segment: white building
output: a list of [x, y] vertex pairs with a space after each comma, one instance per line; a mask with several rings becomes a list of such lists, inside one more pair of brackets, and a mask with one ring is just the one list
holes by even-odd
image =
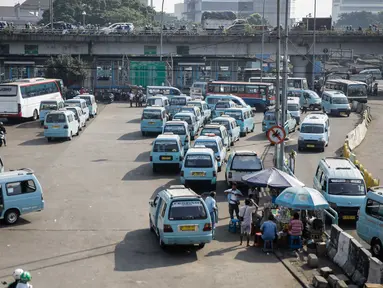
[[183, 19], [183, 14], [185, 10], [185, 4], [183, 3], [176, 3], [178, 4], [174, 4], [174, 14], [179, 20]]
[[359, 12], [363, 11], [375, 13], [381, 12], [383, 9], [383, 0], [366, 0], [362, 1], [358, 0], [333, 0], [332, 9], [332, 13], [333, 21], [336, 22], [339, 18], [339, 16], [343, 13]]

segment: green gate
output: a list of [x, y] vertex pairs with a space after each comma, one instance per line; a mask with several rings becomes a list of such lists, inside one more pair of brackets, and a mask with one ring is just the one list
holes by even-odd
[[130, 64], [129, 82], [134, 85], [140, 85], [144, 87], [151, 86], [162, 86], [163, 82], [166, 86], [166, 62], [159, 62], [137, 61], [131, 61]]

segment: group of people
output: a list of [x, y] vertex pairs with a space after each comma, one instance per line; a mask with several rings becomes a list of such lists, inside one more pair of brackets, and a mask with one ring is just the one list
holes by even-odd
[[129, 95], [130, 108], [131, 107], [133, 107], [133, 102], [135, 102], [135, 106], [138, 107], [142, 107], [144, 102], [145, 102], [145, 97], [142, 86], [139, 86], [135, 95], [132, 90], [130, 90]]
[[[24, 270], [20, 268], [19, 268], [15, 270], [12, 275], [14, 279], [14, 281], [8, 285], [8, 288], [33, 288], [33, 286], [28, 282], [30, 282], [32, 278], [30, 272]], [[3, 282], [2, 284], [8, 284], [4, 282]]]

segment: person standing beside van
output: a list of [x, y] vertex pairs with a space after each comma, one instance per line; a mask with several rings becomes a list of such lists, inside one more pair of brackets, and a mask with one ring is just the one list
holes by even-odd
[[212, 191], [208, 197], [205, 200], [206, 205], [209, 211], [210, 217], [211, 217], [212, 225], [213, 239], [215, 239], [215, 224], [217, 223], [217, 219], [216, 214], [218, 210], [218, 209], [215, 198], [216, 194], [216, 192]]
[[243, 197], [243, 195], [240, 190], [237, 189], [237, 183], [235, 182], [232, 183], [232, 188], [224, 191], [225, 194], [228, 194], [229, 212], [231, 220], [232, 219], [234, 219], [234, 211], [235, 213], [237, 218], [239, 219], [239, 206], [240, 200], [239, 202], [239, 197]]
[[6, 128], [4, 126], [3, 122], [0, 122], [0, 131], [3, 135], [3, 140], [4, 146], [8, 146], [6, 144], [6, 134], [5, 136], [6, 132]]
[[257, 209], [257, 207], [253, 199], [246, 199], [245, 201], [245, 205], [241, 207], [239, 212], [239, 216], [241, 223], [240, 245], [242, 245], [243, 241], [243, 236], [245, 236], [246, 234], [247, 246], [250, 246], [249, 241], [250, 243], [251, 225], [252, 227], [253, 217], [253, 213], [255, 213]]

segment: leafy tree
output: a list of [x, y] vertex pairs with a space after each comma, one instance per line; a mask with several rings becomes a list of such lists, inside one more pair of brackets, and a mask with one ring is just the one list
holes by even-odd
[[73, 57], [69, 55], [60, 55], [56, 58], [52, 57], [45, 62], [46, 70], [46, 74], [45, 72], [47, 78], [59, 79], [63, 80], [65, 86], [70, 86], [74, 84], [83, 84], [83, 83], [87, 76], [86, 65], [82, 60], [76, 57]]
[[342, 13], [339, 17], [339, 19], [336, 23], [336, 27], [348, 26], [352, 25], [354, 29], [359, 27], [366, 28], [370, 25], [383, 23], [383, 13], [381, 12], [377, 14], [374, 14], [370, 12], [363, 11], [361, 12]]
[[258, 13], [254, 13], [249, 16], [248, 16], [247, 20], [250, 25], [260, 25], [265, 24], [263, 25], [268, 25], [268, 23], [267, 19], [264, 19], [262, 24], [262, 16]]

